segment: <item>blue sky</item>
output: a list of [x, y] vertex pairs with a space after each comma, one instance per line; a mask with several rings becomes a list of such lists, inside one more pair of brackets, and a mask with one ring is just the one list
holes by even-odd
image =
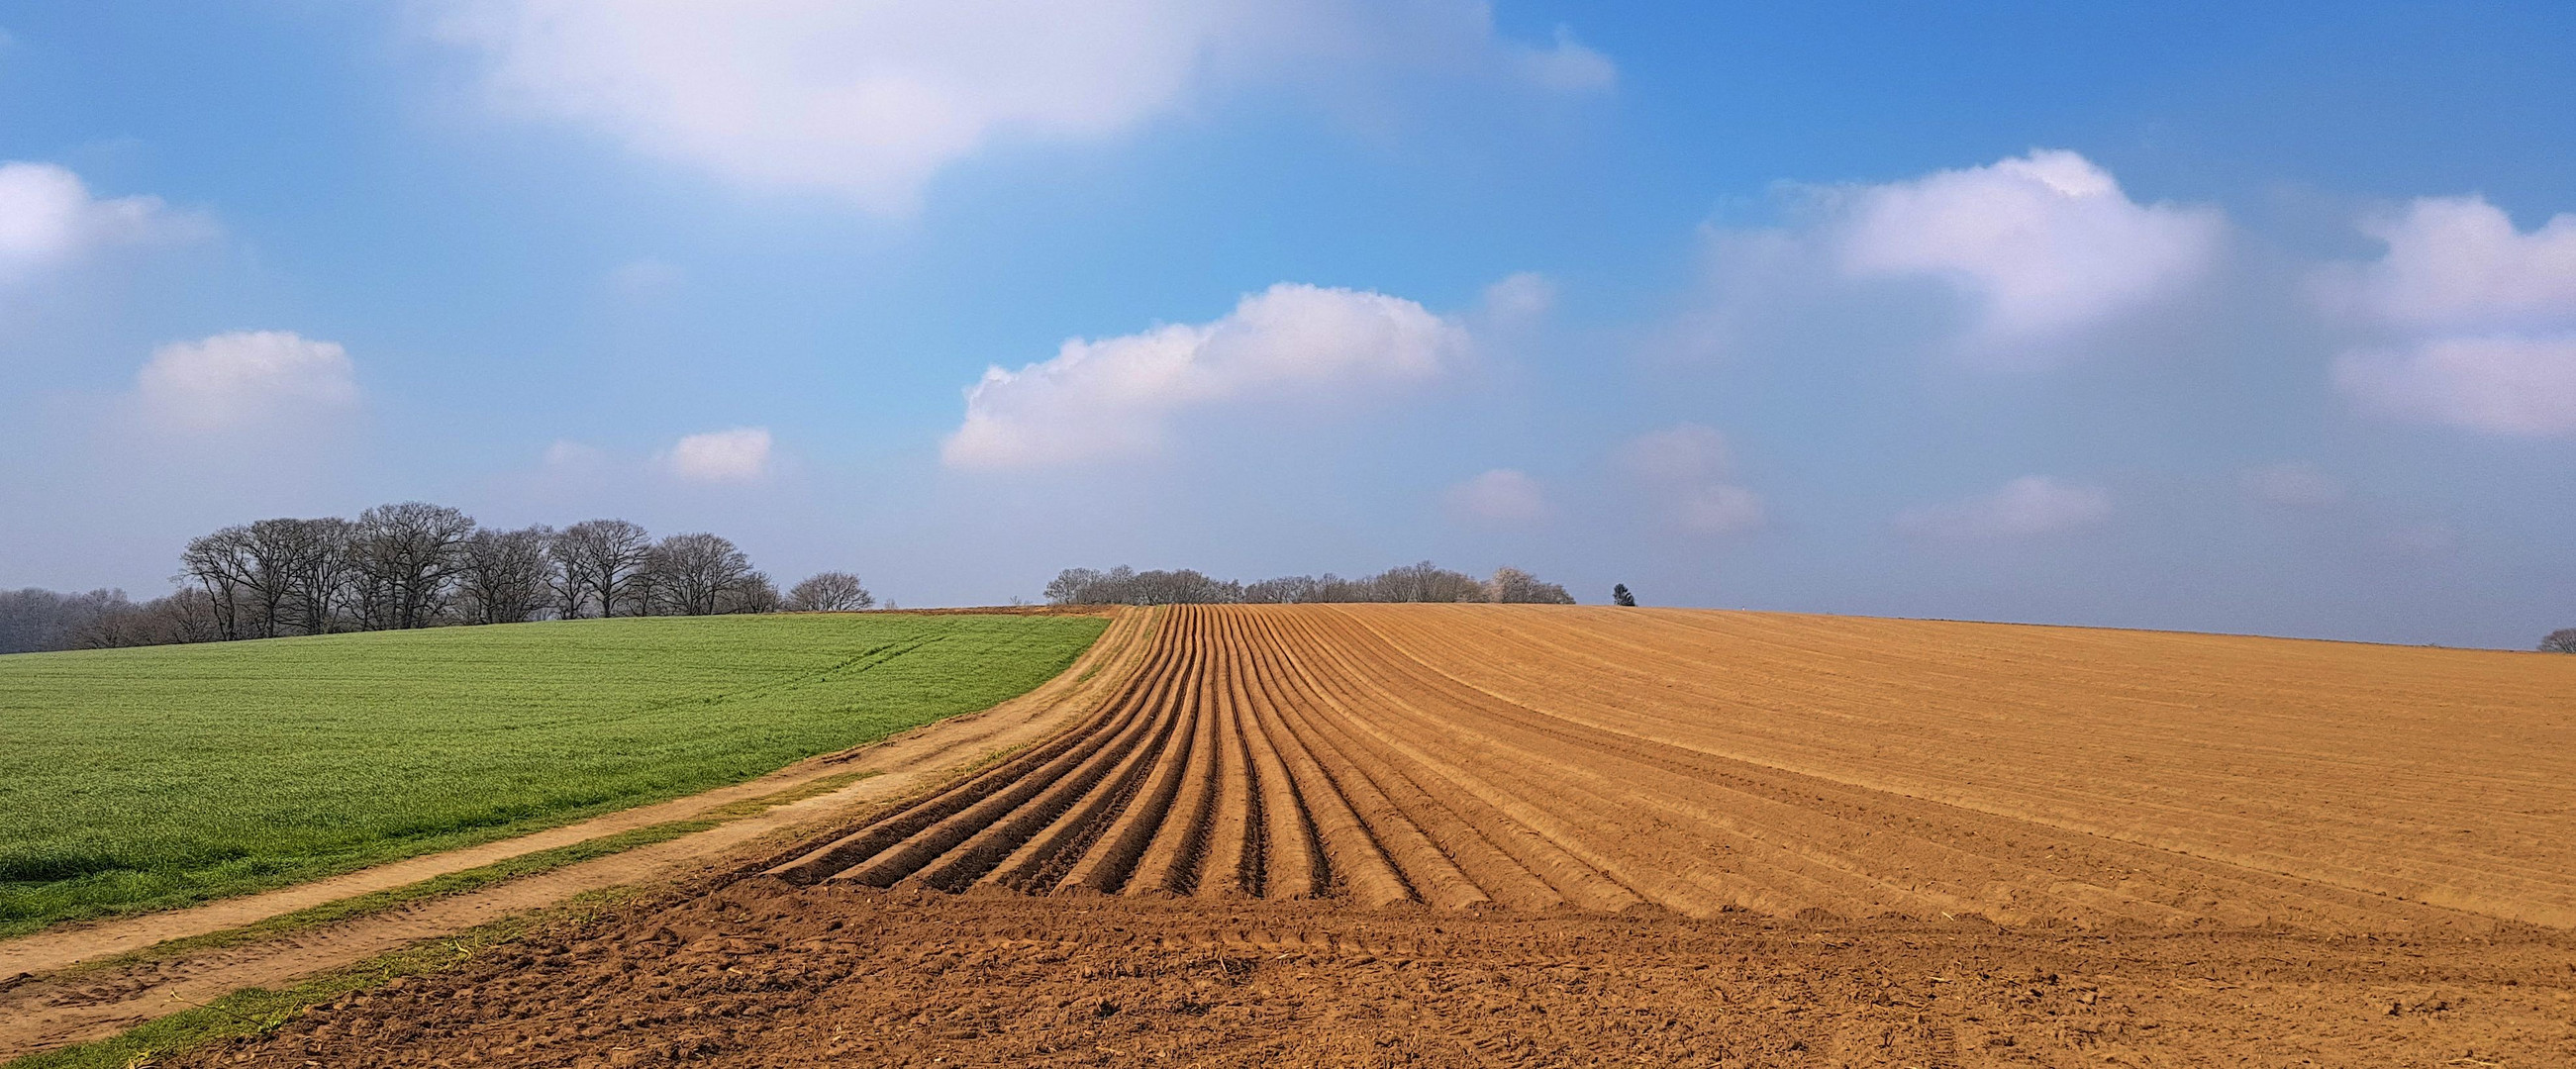
[[1426, 557], [1475, 570], [1516, 563], [1598, 599], [1624, 581], [1651, 603], [2142, 626], [2523, 648], [2576, 612], [2576, 214], [2576, 16], [2562, 5], [1816, 5], [1361, 3], [878, 4], [478, 2], [0, 7], [0, 586], [162, 588], [184, 538], [224, 523], [426, 497], [503, 525], [625, 515], [660, 531], [719, 530], [782, 578], [846, 567], [906, 605], [1029, 597], [1062, 566], [1191, 566], [1231, 575], [1370, 570]]

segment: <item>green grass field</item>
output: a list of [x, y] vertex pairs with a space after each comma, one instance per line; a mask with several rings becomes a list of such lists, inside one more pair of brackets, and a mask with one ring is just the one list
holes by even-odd
[[862, 614], [581, 621], [327, 636], [194, 646], [0, 656], [0, 935], [19, 934], [65, 919], [186, 904], [497, 838], [754, 777], [806, 756], [859, 744], [1020, 694], [1064, 669], [1106, 626], [1092, 617]]

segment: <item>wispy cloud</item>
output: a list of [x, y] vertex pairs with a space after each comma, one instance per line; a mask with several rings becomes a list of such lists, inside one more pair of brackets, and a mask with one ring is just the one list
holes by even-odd
[[1731, 450], [1720, 431], [1700, 424], [1681, 424], [1635, 437], [1623, 446], [1618, 456], [1621, 467], [1644, 487], [1669, 520], [1687, 532], [1712, 535], [1736, 533], [1760, 527], [1768, 517], [1759, 495], [1731, 481], [1734, 464]]
[[2024, 539], [2098, 527], [2113, 514], [2111, 497], [2101, 488], [2067, 484], [2046, 476], [2026, 476], [2011, 481], [1995, 491], [1962, 500], [1922, 507], [1899, 514], [1898, 529], [1917, 536], [1956, 541], [1990, 541]]
[[1444, 494], [1444, 503], [1453, 517], [1475, 524], [1493, 526], [1514, 526], [1530, 524], [1545, 518], [1548, 512], [1545, 494], [1539, 481], [1516, 469], [1491, 469], [1448, 489]]

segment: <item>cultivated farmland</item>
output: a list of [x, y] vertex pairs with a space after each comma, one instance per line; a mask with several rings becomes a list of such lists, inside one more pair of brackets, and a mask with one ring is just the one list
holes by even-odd
[[1651, 905], [1702, 918], [1741, 909], [1773, 915], [1981, 917], [2009, 925], [2289, 926], [2322, 931], [2407, 929], [2479, 916], [2576, 926], [2576, 659], [2208, 636], [1720, 613], [1473, 607], [1176, 607], [1134, 687], [1059, 741], [774, 868], [785, 879], [924, 888], [1346, 899], [1355, 904], [1619, 911]]
[[1062, 1064], [1350, 1064], [2049, 1065], [2098, 1064], [2576, 1065], [2576, 658], [2181, 634], [1694, 611], [1495, 605], [1169, 606], [1103, 644], [1091, 697], [1065, 709], [1063, 733], [926, 795], [895, 803], [647, 903], [504, 949], [400, 990], [319, 1008], [275, 1036], [202, 1049], [189, 1064]]
[[166, 906], [317, 877], [377, 862], [500, 837], [752, 777], [809, 755], [848, 747], [1019, 694], [1061, 670], [1101, 631], [1102, 619], [1078, 616], [831, 614], [757, 617], [617, 619], [355, 634], [187, 646], [0, 657], [0, 935], [94, 913]]

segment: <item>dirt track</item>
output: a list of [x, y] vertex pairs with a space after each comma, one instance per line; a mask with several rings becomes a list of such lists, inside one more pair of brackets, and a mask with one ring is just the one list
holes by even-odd
[[1171, 609], [1099, 708], [1064, 735], [954, 786], [747, 867], [745, 876], [311, 1018], [270, 1039], [200, 1054], [202, 1064], [660, 1064], [1298, 1062], [2028, 1065], [2106, 1064], [2569, 1065], [2576, 1050], [2576, 658], [2131, 632], [1675, 611], [1454, 606]]

